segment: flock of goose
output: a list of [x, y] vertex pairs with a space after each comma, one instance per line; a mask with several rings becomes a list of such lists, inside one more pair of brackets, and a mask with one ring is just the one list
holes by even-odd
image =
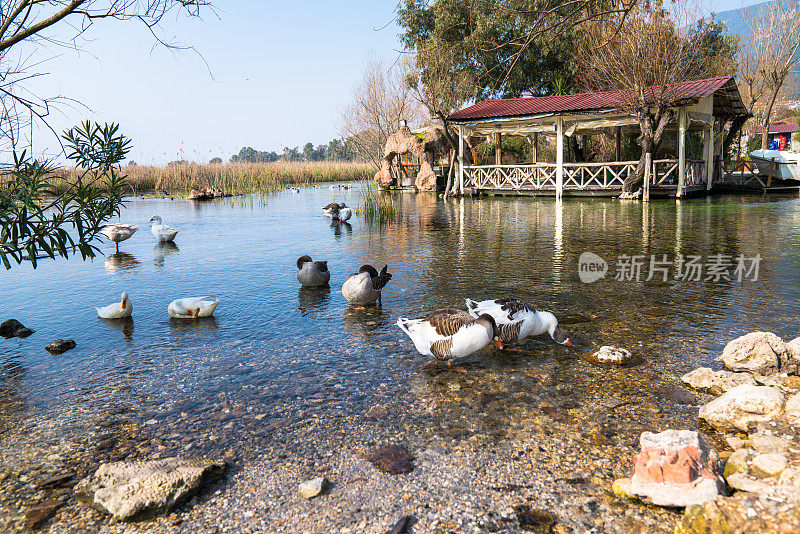
[[[210, 317], [219, 303], [219, 300], [212, 296], [192, 297], [177, 299], [171, 302], [168, 307], [169, 316], [176, 319], [197, 319], [201, 317]], [[133, 306], [127, 293], [123, 291], [120, 301], [96, 309], [99, 318], [115, 320], [128, 318], [132, 316]], [[119, 252], [119, 242], [129, 239], [138, 230], [138, 226], [127, 224], [111, 224], [102, 228], [99, 232], [115, 244], [116, 252]], [[151, 224], [151, 233], [161, 243], [172, 242], [179, 231], [164, 224], [160, 216], [153, 216], [150, 220]]]
[[[409, 337], [420, 354], [442, 360], [451, 366], [453, 361], [468, 356], [493, 342], [501, 349], [507, 344], [517, 343], [528, 337], [547, 333], [556, 343], [573, 346], [566, 331], [558, 325], [558, 319], [550, 312], [536, 310], [523, 300], [516, 298], [502, 298], [491, 300], [477, 301], [466, 299], [466, 309], [447, 308], [435, 310], [418, 319], [398, 318], [396, 325]], [[368, 264], [347, 277], [341, 288], [342, 295], [354, 306], [381, 305], [381, 291], [392, 278], [385, 265], [380, 271]], [[215, 297], [194, 297], [177, 299], [168, 305], [169, 317], [179, 319], [195, 319], [211, 316], [219, 303]], [[331, 275], [326, 261], [313, 261], [310, 256], [304, 255], [297, 259], [297, 278], [303, 287], [312, 288], [328, 287]], [[123, 292], [120, 301], [96, 309], [99, 317], [106, 319], [124, 319], [132, 316], [133, 307], [128, 294]], [[129, 239], [139, 227], [125, 224], [113, 224], [103, 228], [102, 233], [118, 247], [119, 242]], [[161, 242], [171, 242], [179, 232], [163, 224], [161, 217], [155, 216], [150, 219], [152, 234]], [[342, 203], [332, 202], [322, 208], [324, 215], [343, 222], [351, 218], [353, 210]]]

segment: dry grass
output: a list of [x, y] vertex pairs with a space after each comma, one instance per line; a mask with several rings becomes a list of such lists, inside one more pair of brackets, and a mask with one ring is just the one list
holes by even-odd
[[[127, 166], [123, 168], [134, 194], [156, 191], [164, 191], [171, 194], [187, 193], [190, 189], [199, 189], [211, 186], [231, 194], [241, 194], [276, 191], [295, 185], [311, 185], [322, 182], [341, 181], [371, 180], [376, 170], [371, 164], [358, 162], [273, 162], [266, 163], [189, 164], [166, 167], [141, 166]], [[74, 174], [75, 170], [67, 170], [63, 179], [69, 181]]]

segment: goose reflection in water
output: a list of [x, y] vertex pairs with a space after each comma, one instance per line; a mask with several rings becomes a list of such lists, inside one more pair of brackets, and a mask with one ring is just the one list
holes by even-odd
[[376, 332], [389, 324], [390, 315], [383, 312], [381, 308], [376, 306], [362, 307], [349, 306], [344, 310], [343, 323], [346, 330], [353, 332], [367, 334], [371, 334]]
[[330, 226], [335, 236], [339, 236], [344, 233], [348, 235], [352, 233], [352, 225], [345, 221], [340, 221], [335, 219], [331, 222]]
[[141, 264], [133, 255], [123, 252], [117, 252], [106, 257], [104, 264], [107, 271], [112, 272], [135, 269]]
[[208, 317], [201, 317], [197, 319], [190, 319], [192, 320], [170, 318], [169, 320], [170, 328], [175, 331], [187, 331], [193, 329], [206, 329], [215, 330], [219, 328], [219, 327], [216, 317], [212, 316]]
[[317, 311], [325, 307], [330, 299], [331, 290], [329, 286], [322, 286], [320, 287], [301, 287], [298, 293], [299, 311], [305, 316], [315, 311]]
[[180, 252], [178, 247], [173, 241], [169, 241], [165, 242], [160, 242], [156, 244], [153, 250], [154, 262], [157, 267], [164, 267], [164, 264], [166, 256]]
[[132, 341], [132, 337], [134, 329], [134, 323], [131, 317], [119, 319], [106, 319], [98, 318], [98, 321], [121, 332], [123, 335], [126, 341]]

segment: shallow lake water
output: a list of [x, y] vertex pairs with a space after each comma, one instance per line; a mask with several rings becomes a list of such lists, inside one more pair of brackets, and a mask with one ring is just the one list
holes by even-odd
[[[102, 243], [103, 258], [42, 261], [36, 271], [24, 265], [0, 273], [0, 320], [14, 317], [36, 332], [28, 338], [0, 340], [0, 438], [5, 466], [20, 472], [69, 456], [79, 468], [107, 459], [175, 454], [228, 454], [244, 458], [269, 453], [319, 455], [348, 443], [402, 442], [418, 446], [445, 439], [493, 443], [529, 434], [595, 436], [610, 443], [637, 437], [640, 431], [671, 427], [697, 428], [697, 399], [680, 388], [679, 375], [701, 365], [718, 368], [717, 357], [730, 339], [753, 330], [769, 330], [785, 338], [796, 338], [800, 303], [800, 202], [797, 198], [723, 197], [642, 204], [603, 199], [490, 197], [442, 200], [427, 194], [394, 193], [398, 219], [384, 227], [366, 224], [356, 216], [341, 226], [323, 217], [319, 207], [333, 200], [358, 205], [358, 189], [332, 191], [326, 187], [197, 203], [184, 200], [134, 198], [127, 202], [118, 220], [141, 227], [114, 255], [112, 243]], [[419, 355], [395, 324], [398, 317], [417, 317], [434, 308], [463, 306], [465, 297], [479, 299], [518, 296], [560, 318], [576, 347], [558, 346], [545, 335], [504, 351], [487, 347], [464, 363], [467, 373], [458, 373]], [[680, 281], [645, 281], [650, 254], [674, 260], [680, 255], [761, 257], [758, 280]], [[382, 308], [353, 309], [339, 292], [345, 277], [367, 262], [394, 275], [384, 291]], [[175, 297], [215, 295], [221, 302], [212, 319], [191, 322], [170, 320], [165, 309]], [[303, 254], [327, 260], [332, 276], [329, 290], [303, 290], [296, 279], [296, 259]], [[622, 368], [602, 368], [585, 358], [605, 343], [629, 348], [637, 360]], [[93, 308], [116, 301], [123, 290], [130, 294], [134, 307], [132, 323], [99, 320]], [[607, 278], [588, 284], [578, 278], [578, 258], [590, 251], [610, 262]], [[616, 262], [620, 255], [647, 255], [641, 281], [614, 279]], [[147, 222], [154, 214], [179, 231], [174, 246], [157, 245]], [[55, 338], [74, 339], [78, 347], [58, 356], [43, 349]], [[389, 415], [364, 415], [375, 404], [386, 405]]]

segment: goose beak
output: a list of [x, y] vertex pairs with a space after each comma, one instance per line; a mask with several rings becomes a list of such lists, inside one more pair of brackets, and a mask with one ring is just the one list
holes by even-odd
[[503, 345], [499, 338], [495, 338], [493, 341], [499, 349], [503, 349]]
[[121, 303], [122, 310], [123, 309], [125, 309], [126, 305], [126, 303], [124, 299]]
[[195, 312], [194, 317], [195, 319], [199, 318], [199, 316], [200, 308], [197, 308]]
[[563, 344], [567, 346], [569, 346], [574, 347], [575, 345], [571, 342], [572, 341], [568, 338]]

